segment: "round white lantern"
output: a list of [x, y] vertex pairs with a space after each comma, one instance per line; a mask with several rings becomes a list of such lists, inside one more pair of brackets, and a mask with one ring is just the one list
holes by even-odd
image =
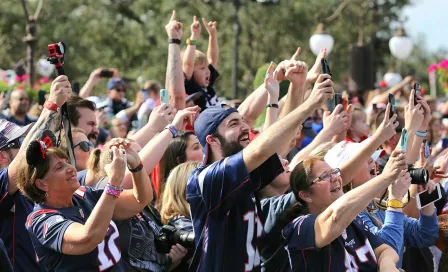
[[324, 28], [323, 24], [319, 24], [316, 31], [311, 37], [309, 42], [310, 44], [311, 51], [317, 56], [319, 53], [321, 49], [326, 48], [326, 54], [328, 55], [331, 51], [332, 49], [334, 44], [334, 40], [332, 36], [324, 32]]
[[45, 59], [39, 59], [38, 63], [37, 64], [37, 70], [40, 75], [44, 77], [48, 77], [51, 76], [54, 70], [54, 65], [49, 62]]
[[389, 47], [392, 55], [396, 58], [400, 60], [404, 60], [408, 58], [412, 52], [413, 48], [412, 40], [408, 37], [405, 35], [404, 31], [401, 27], [400, 29], [398, 29], [394, 37], [391, 38], [389, 42]]

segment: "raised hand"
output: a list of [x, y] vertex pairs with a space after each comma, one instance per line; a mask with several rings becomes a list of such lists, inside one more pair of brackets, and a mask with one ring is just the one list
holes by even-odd
[[389, 186], [389, 199], [396, 199], [401, 201], [405, 195], [408, 191], [408, 190], [411, 185], [412, 178], [411, 178], [409, 173], [405, 170], [402, 170], [400, 174], [396, 180]]
[[165, 27], [166, 30], [169, 38], [172, 39], [182, 39], [183, 34], [182, 27], [182, 23], [178, 22], [176, 19], [176, 13], [174, 10], [173, 12], [169, 22], [168, 23]]
[[[431, 110], [428, 104], [421, 95], [417, 95], [417, 103], [421, 105], [423, 111], [424, 117], [423, 121], [419, 130], [419, 131], [423, 132], [427, 130], [428, 128], [431, 116]], [[415, 93], [415, 90], [414, 91]]]
[[392, 182], [396, 180], [399, 176], [402, 170], [406, 170], [407, 168], [406, 159], [406, 155], [404, 151], [402, 151], [394, 150], [391, 155], [381, 175], [385, 177]]
[[308, 105], [317, 108], [321, 106], [324, 102], [333, 98], [334, 94], [333, 83], [331, 79], [331, 76], [327, 74], [320, 74], [309, 97], [305, 102], [306, 103], [311, 103], [311, 105]]
[[191, 35], [190, 39], [194, 40], [198, 40], [200, 36], [201, 30], [201, 25], [199, 21], [198, 21], [196, 16], [194, 16], [193, 19], [193, 23], [191, 25]]
[[208, 21], [204, 18], [202, 18], [202, 22], [207, 31], [209, 35], [213, 37], [216, 36], [217, 30], [217, 23], [218, 22], [214, 21], [206, 22]]
[[136, 94], [135, 105], [138, 105], [139, 107], [143, 104], [145, 100], [145, 96], [143, 92], [139, 92]]
[[184, 130], [187, 124], [190, 123], [192, 126], [194, 123], [194, 121], [199, 113], [200, 109], [200, 107], [199, 106], [195, 106], [193, 107], [185, 108], [185, 109], [178, 111], [173, 120], [172, 125], [178, 130]]
[[405, 126], [409, 129], [411, 129], [418, 130], [422, 124], [422, 123], [424, 119], [424, 111], [421, 104], [418, 104], [414, 105], [414, 100], [415, 90], [412, 90], [411, 93], [410, 97], [409, 102], [405, 107]]
[[383, 140], [380, 142], [384, 142], [388, 140], [393, 137], [396, 133], [396, 129], [399, 125], [398, 121], [396, 121], [397, 116], [395, 113], [390, 119], [389, 116], [391, 106], [389, 103], [386, 108], [385, 115], [383, 121], [380, 125], [375, 132], [375, 135], [377, 135]]
[[279, 85], [279, 81], [275, 78], [274, 77], [274, 68], [275, 64], [272, 62], [271, 62], [266, 73], [264, 84], [265, 89], [266, 89], [271, 97], [276, 97], [278, 100], [280, 87]]
[[337, 135], [345, 131], [349, 126], [348, 121], [349, 123], [349, 117], [347, 112], [343, 110], [342, 105], [337, 105], [331, 114], [330, 113], [329, 111], [325, 111], [323, 115], [323, 125], [324, 129], [330, 131], [336, 135]]
[[326, 58], [326, 48], [321, 49], [321, 50], [316, 58], [315, 62], [311, 69], [308, 72], [307, 77], [306, 79], [309, 84], [315, 83], [318, 77], [321, 73], [322, 69], [321, 60], [322, 58]]
[[296, 61], [297, 62], [301, 52], [301, 48], [299, 46], [296, 51], [292, 57], [288, 60], [285, 60], [279, 63], [279, 64], [275, 70], [274, 73], [274, 77], [280, 82], [286, 80], [287, 78], [285, 74], [287, 69], [296, 65]]
[[172, 105], [168, 104], [161, 104], [153, 109], [149, 117], [149, 119], [146, 125], [146, 126], [150, 126], [153, 130], [159, 132], [163, 130], [166, 126], [172, 122], [177, 111], [176, 110]]
[[55, 103], [57, 106], [61, 107], [71, 96], [72, 92], [72, 88], [67, 76], [63, 75], [60, 75], [52, 82], [49, 96], [48, 101]]
[[123, 147], [118, 148], [115, 144], [110, 147], [110, 152], [113, 158], [111, 163], [105, 165], [104, 169], [109, 179], [110, 184], [117, 187], [120, 187], [122, 182], [124, 178], [126, 167], [126, 152]]
[[292, 83], [296, 85], [302, 85], [306, 82], [306, 78], [308, 70], [308, 67], [306, 63], [302, 61], [295, 61], [293, 66], [286, 69], [285, 77]]

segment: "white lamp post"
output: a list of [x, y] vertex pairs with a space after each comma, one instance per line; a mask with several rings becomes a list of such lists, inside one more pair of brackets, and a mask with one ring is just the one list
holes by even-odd
[[310, 44], [311, 51], [317, 56], [319, 53], [321, 49], [326, 48], [326, 52], [327, 56], [331, 51], [333, 47], [334, 43], [334, 40], [332, 36], [324, 32], [324, 26], [321, 22], [320, 25], [319, 23], [315, 32], [311, 37], [309, 42]]
[[410, 55], [412, 51], [413, 47], [412, 40], [408, 37], [406, 36], [404, 31], [403, 28], [399, 28], [396, 32], [394, 37], [391, 38], [389, 42], [389, 47], [392, 55], [396, 58], [400, 60], [404, 60], [408, 58]]
[[383, 79], [387, 84], [387, 85], [389, 88], [394, 86], [399, 83], [403, 80], [402, 76], [399, 73], [389, 72], [384, 75]]

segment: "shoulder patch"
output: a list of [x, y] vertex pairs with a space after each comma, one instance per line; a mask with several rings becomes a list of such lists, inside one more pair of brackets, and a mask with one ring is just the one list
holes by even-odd
[[84, 199], [85, 194], [86, 190], [86, 188], [82, 186], [80, 187], [75, 191], [74, 195], [82, 199]]

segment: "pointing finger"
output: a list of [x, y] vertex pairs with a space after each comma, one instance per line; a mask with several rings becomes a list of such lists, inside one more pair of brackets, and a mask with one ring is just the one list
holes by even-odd
[[295, 53], [291, 58], [291, 60], [298, 60], [298, 58], [301, 52], [301, 47], [298, 47]]
[[174, 9], [171, 17], [170, 20], [171, 21], [177, 20], [176, 19], [176, 12]]

